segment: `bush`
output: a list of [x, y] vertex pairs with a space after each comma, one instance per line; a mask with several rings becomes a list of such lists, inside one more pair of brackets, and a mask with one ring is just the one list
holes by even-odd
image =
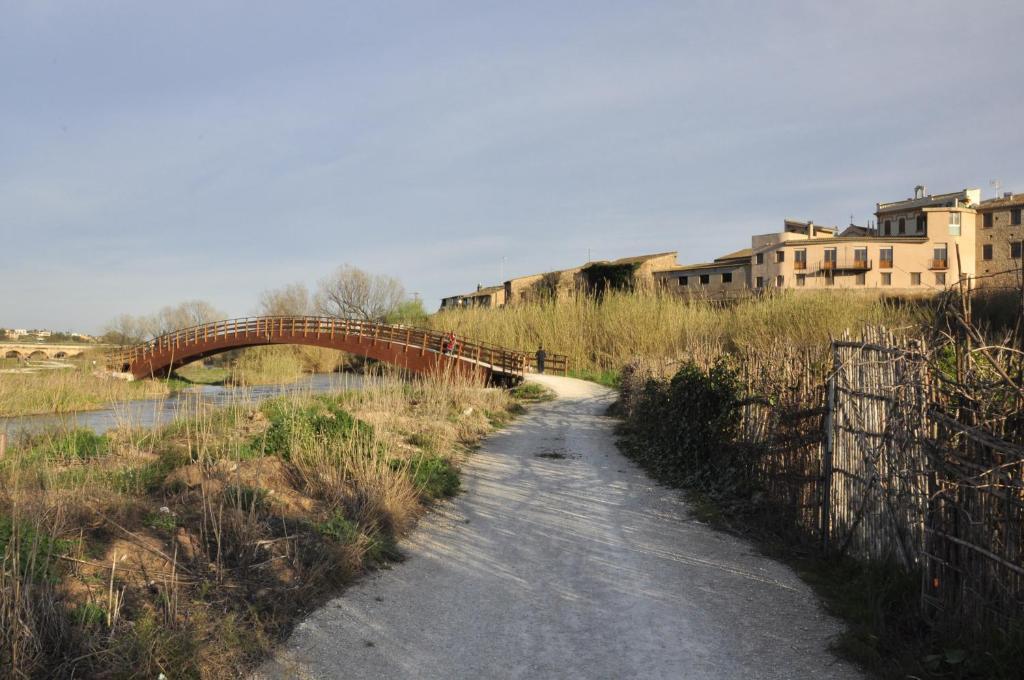
[[695, 363], [689, 362], [682, 366], [669, 382], [650, 379], [639, 396], [638, 403], [627, 426], [637, 437], [630, 448], [632, 456], [659, 478], [677, 483], [717, 480], [732, 467], [734, 448], [733, 443], [740, 421], [739, 399], [740, 387], [736, 372], [720, 361], [705, 373]]

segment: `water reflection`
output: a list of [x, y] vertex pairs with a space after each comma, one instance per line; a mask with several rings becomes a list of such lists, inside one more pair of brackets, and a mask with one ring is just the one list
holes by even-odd
[[243, 387], [208, 385], [194, 386], [182, 392], [166, 397], [117, 403], [103, 409], [66, 413], [0, 418], [0, 432], [38, 431], [52, 427], [79, 428], [91, 429], [100, 434], [126, 424], [134, 428], [161, 426], [183, 413], [193, 412], [201, 406], [222, 406], [237, 400], [258, 401], [271, 397], [294, 393], [307, 394], [323, 393], [362, 388], [363, 381], [362, 375], [348, 373], [313, 374], [294, 383]]

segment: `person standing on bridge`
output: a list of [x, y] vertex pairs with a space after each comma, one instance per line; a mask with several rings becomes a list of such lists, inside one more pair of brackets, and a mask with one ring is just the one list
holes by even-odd
[[537, 372], [543, 375], [545, 368], [546, 352], [543, 347], [543, 345], [540, 345], [536, 353]]

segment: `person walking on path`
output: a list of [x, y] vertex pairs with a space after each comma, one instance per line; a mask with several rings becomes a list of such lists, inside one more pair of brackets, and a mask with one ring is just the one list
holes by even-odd
[[544, 373], [545, 367], [546, 352], [541, 344], [538, 349], [536, 353], [536, 357], [537, 371], [542, 374]]

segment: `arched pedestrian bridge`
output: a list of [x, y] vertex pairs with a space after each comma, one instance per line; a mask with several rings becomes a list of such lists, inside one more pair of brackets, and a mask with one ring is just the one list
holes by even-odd
[[[418, 373], [452, 371], [498, 383], [516, 383], [527, 373], [537, 369], [534, 354], [500, 347], [459, 337], [454, 352], [444, 352], [446, 333], [407, 326], [339, 318], [308, 316], [275, 316], [271, 317], [251, 317], [218, 321], [171, 332], [135, 346], [116, 349], [108, 354], [108, 369], [131, 374], [136, 378], [162, 377], [179, 367], [197, 360], [234, 349], [267, 345], [296, 344], [330, 348], [388, 363]], [[567, 363], [565, 356], [548, 354], [546, 370], [566, 373]]]

